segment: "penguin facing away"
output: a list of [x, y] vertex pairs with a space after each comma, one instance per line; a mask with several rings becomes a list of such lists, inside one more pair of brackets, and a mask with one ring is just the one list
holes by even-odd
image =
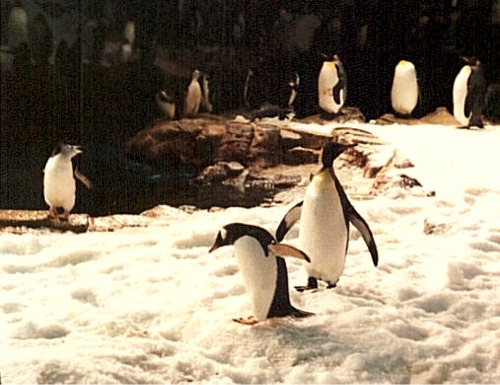
[[393, 110], [399, 115], [407, 117], [411, 115], [418, 102], [419, 90], [416, 71], [414, 64], [405, 60], [401, 60], [395, 67], [394, 75], [391, 92], [391, 102]]
[[[92, 186], [91, 182], [77, 169], [73, 169], [72, 158], [82, 152], [79, 146], [75, 146], [64, 144], [60, 144], [54, 150], [47, 162], [44, 169], [44, 195], [45, 201], [49, 206], [49, 218], [59, 218], [63, 220], [68, 220], [71, 211], [75, 205], [76, 193], [76, 178], [83, 182], [89, 190]], [[63, 213], [60, 217], [58, 209], [62, 209]]]
[[342, 63], [337, 55], [333, 55], [331, 60], [325, 60], [321, 68], [318, 78], [318, 99], [320, 108], [327, 113], [332, 114], [338, 114], [343, 106], [344, 106], [347, 94], [347, 77], [346, 72]]
[[232, 223], [224, 226], [218, 233], [215, 241], [209, 252], [213, 251], [222, 246], [234, 245], [234, 253], [238, 266], [243, 278], [243, 282], [250, 299], [253, 315], [247, 318], [240, 318], [233, 321], [243, 324], [252, 325], [271, 318], [291, 316], [300, 318], [309, 316], [313, 314], [294, 308], [290, 302], [287, 270], [285, 260], [280, 256], [289, 256], [298, 258], [305, 261], [309, 261], [309, 257], [303, 252], [292, 246], [278, 243], [272, 235], [266, 230], [257, 226], [239, 223]]
[[304, 200], [295, 205], [285, 214], [276, 231], [276, 240], [281, 241], [292, 226], [300, 219], [299, 238], [298, 244], [300, 249], [307, 253], [311, 257], [311, 262], [305, 266], [308, 276], [307, 286], [299, 286], [295, 288], [300, 291], [316, 289], [318, 285], [317, 279], [325, 281], [328, 288], [335, 287], [344, 269], [346, 255], [348, 250], [349, 234], [349, 223], [353, 224], [361, 234], [370, 252], [374, 265], [378, 265], [378, 251], [371, 230], [366, 222], [351, 204], [333, 169], [333, 162], [345, 150], [356, 145], [332, 142], [325, 145], [322, 150], [319, 170], [312, 174], [312, 179], [305, 193]]
[[201, 75], [201, 79], [202, 87], [201, 86], [202, 93], [201, 106], [209, 113], [213, 113], [213, 106], [210, 99], [210, 90], [209, 86], [210, 78], [208, 74], [204, 73]]
[[192, 74], [192, 78], [190, 83], [187, 88], [184, 100], [184, 106], [183, 115], [194, 115], [198, 113], [202, 99], [202, 92], [199, 80], [201, 74], [199, 70], [195, 69]]
[[485, 105], [486, 87], [486, 82], [480, 61], [476, 58], [472, 57], [461, 58], [469, 64], [465, 65], [456, 76], [453, 87], [453, 114], [458, 121], [462, 124], [464, 128], [474, 127], [483, 128], [482, 113]]

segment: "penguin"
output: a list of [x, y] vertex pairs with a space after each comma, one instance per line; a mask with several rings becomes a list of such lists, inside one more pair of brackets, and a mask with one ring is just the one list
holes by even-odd
[[28, 18], [27, 14], [20, 1], [16, 1], [13, 5], [9, 13], [8, 21], [7, 40], [8, 45], [10, 51], [15, 51], [22, 44], [28, 42]]
[[201, 106], [209, 113], [213, 113], [213, 106], [210, 99], [210, 93], [209, 84], [210, 78], [208, 74], [204, 73], [201, 75], [201, 79], [202, 87], [201, 86], [202, 93]]
[[202, 92], [199, 80], [201, 74], [199, 70], [195, 69], [192, 74], [192, 78], [190, 83], [186, 91], [184, 101], [184, 106], [183, 115], [195, 115], [198, 113], [199, 109], [202, 99]]
[[458, 121], [466, 128], [474, 127], [483, 128], [482, 113], [485, 104], [486, 88], [486, 82], [480, 60], [474, 57], [466, 57], [461, 58], [468, 63], [460, 70], [455, 79], [453, 87], [453, 114]]
[[121, 58], [122, 62], [127, 63], [133, 60], [135, 37], [135, 22], [130, 20], [125, 23], [123, 34], [123, 38], [121, 48]]
[[174, 96], [165, 89], [156, 93], [155, 98], [156, 103], [159, 108], [163, 113], [166, 119], [170, 120], [174, 119], [176, 110], [175, 101]]
[[392, 107], [396, 114], [405, 117], [409, 117], [417, 105], [419, 94], [419, 90], [416, 71], [414, 64], [406, 60], [402, 60], [395, 66], [394, 75], [391, 92], [391, 101]]
[[[80, 147], [64, 144], [60, 144], [55, 148], [47, 162], [44, 169], [44, 195], [45, 201], [49, 206], [49, 218], [59, 218], [63, 220], [69, 220], [69, 215], [75, 204], [76, 184], [75, 177], [81, 181], [90, 189], [92, 185], [88, 178], [83, 175], [79, 170], [73, 168], [72, 158], [83, 152]], [[62, 216], [59, 216], [59, 209], [63, 210]]]
[[278, 243], [274, 237], [266, 230], [258, 226], [239, 223], [232, 223], [222, 227], [209, 251], [210, 253], [222, 246], [234, 245], [234, 254], [240, 271], [242, 275], [245, 288], [250, 298], [253, 315], [249, 317], [234, 319], [234, 321], [242, 324], [251, 325], [272, 318], [291, 316], [301, 318], [313, 315], [311, 313], [300, 310], [291, 305], [289, 294], [287, 269], [285, 262], [281, 255], [295, 257], [308, 262], [309, 258], [305, 253], [292, 246]]
[[288, 108], [294, 109], [293, 104], [297, 98], [299, 85], [300, 85], [300, 78], [298, 73], [294, 71], [293, 79], [289, 82], [290, 90], [290, 96], [287, 104]]
[[292, 226], [300, 219], [298, 247], [310, 256], [311, 262], [305, 266], [308, 274], [308, 281], [306, 286], [299, 286], [295, 288], [300, 291], [318, 289], [318, 279], [325, 281], [329, 289], [335, 287], [344, 268], [346, 255], [348, 250], [349, 232], [349, 223], [353, 224], [360, 232], [370, 252], [374, 265], [378, 265], [378, 253], [372, 232], [366, 222], [351, 204], [333, 169], [333, 162], [342, 152], [356, 145], [330, 142], [323, 147], [318, 171], [312, 173], [312, 179], [306, 190], [304, 199], [293, 207], [285, 214], [276, 231], [276, 240], [281, 241]]
[[330, 61], [327, 55], [323, 55], [326, 59], [323, 63], [318, 76], [318, 94], [319, 106], [323, 112], [335, 115], [339, 113], [342, 107], [344, 106], [347, 94], [347, 76], [343, 65], [338, 56], [336, 54], [332, 56]]
[[247, 108], [251, 108], [251, 104], [249, 100], [248, 95], [250, 83], [251, 80], [254, 75], [254, 73], [253, 71], [249, 69], [247, 72], [247, 75], [245, 79], [243, 91], [243, 95], [244, 103]]
[[31, 47], [32, 57], [36, 64], [40, 66], [48, 66], [50, 57], [53, 55], [54, 47], [54, 41], [53, 34], [46, 19], [42, 14], [38, 14], [33, 21], [30, 27], [29, 34]]

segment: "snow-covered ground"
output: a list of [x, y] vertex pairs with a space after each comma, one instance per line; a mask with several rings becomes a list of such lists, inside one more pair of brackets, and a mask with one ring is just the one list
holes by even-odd
[[[0, 233], [0, 368], [2, 383], [381, 383], [500, 383], [500, 126], [489, 126], [483, 131], [459, 130], [446, 126], [351, 125], [371, 131], [395, 145], [416, 165], [411, 174], [437, 195], [429, 197], [418, 190], [390, 190], [371, 199], [352, 202], [373, 229], [381, 260], [375, 269], [365, 244], [353, 228], [346, 268], [337, 289], [306, 293], [290, 292], [293, 305], [316, 314], [310, 318], [269, 320], [252, 327], [235, 324], [231, 318], [250, 315], [249, 303], [230, 246], [207, 254], [220, 226], [235, 221], [259, 225], [273, 231], [293, 202], [249, 209], [239, 208], [189, 213], [164, 206], [163, 215], [147, 227], [127, 228], [108, 233], [63, 234], [42, 230], [29, 230], [24, 234]], [[287, 259], [290, 285], [304, 284], [306, 277], [299, 261]], [[295, 226], [284, 241], [294, 244], [299, 231]], [[434, 228], [432, 234], [424, 234], [424, 223]], [[317, 129], [328, 130], [333, 127], [317, 125]]]

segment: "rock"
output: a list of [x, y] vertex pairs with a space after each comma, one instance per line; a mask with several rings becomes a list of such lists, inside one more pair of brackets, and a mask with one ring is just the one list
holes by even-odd
[[297, 165], [313, 163], [317, 163], [319, 158], [319, 150], [314, 150], [309, 148], [301, 147], [296, 147], [284, 153], [283, 159], [283, 163], [289, 165], [295, 166]]
[[253, 138], [253, 129], [250, 124], [233, 122], [226, 123], [226, 129], [223, 137], [222, 137], [218, 154], [218, 160], [227, 161], [236, 161], [246, 165], [248, 156], [249, 148]]
[[453, 126], [460, 126], [460, 124], [452, 114], [444, 107], [438, 107], [435, 111], [419, 119], [418, 124], [437, 124]]
[[394, 150], [392, 156], [376, 175], [375, 180], [372, 186], [372, 194], [386, 191], [394, 187], [406, 189], [411, 189], [415, 187], [422, 187], [422, 184], [416, 179], [404, 173], [401, 173], [396, 165], [402, 165], [407, 164], [413, 166], [410, 162], [405, 159], [401, 161], [398, 150]]
[[271, 167], [282, 163], [283, 156], [280, 130], [278, 127], [269, 125], [259, 125], [254, 128], [252, 141], [249, 148], [248, 160], [248, 164], [253, 167], [264, 168]]
[[207, 167], [194, 179], [198, 182], [207, 183], [221, 182], [229, 178], [234, 178], [238, 176], [245, 170], [244, 166], [237, 162], [218, 162], [215, 164]]
[[184, 121], [165, 121], [143, 130], [125, 143], [125, 151], [128, 156], [134, 160], [143, 161], [163, 169], [171, 170], [176, 169], [179, 165], [186, 164], [190, 166], [197, 167], [208, 161], [205, 156], [195, 156], [195, 145], [200, 146], [199, 141], [205, 139], [202, 137], [197, 141], [197, 137], [202, 130], [191, 122], [183, 120]]
[[430, 124], [455, 126], [459, 126], [460, 124], [450, 112], [444, 107], [438, 107], [435, 111], [430, 113], [425, 116], [418, 119], [414, 118], [410, 118], [406, 119], [397, 117], [393, 114], [389, 113], [385, 114], [377, 119], [376, 120], [376, 124], [382, 125], [397, 124], [406, 124], [411, 125], [426, 124]]
[[65, 232], [66, 231], [70, 231], [76, 233], [81, 233], [86, 232], [89, 228], [89, 217], [85, 214], [71, 214], [68, 221], [49, 218], [47, 211], [12, 210], [0, 210], [0, 229], [10, 228], [14, 232], [19, 232], [21, 228], [33, 228], [35, 229], [48, 228], [52, 230]]

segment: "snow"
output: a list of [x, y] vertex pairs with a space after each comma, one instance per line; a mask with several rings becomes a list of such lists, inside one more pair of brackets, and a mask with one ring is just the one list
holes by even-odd
[[[370, 199], [351, 201], [371, 226], [379, 249], [380, 263], [375, 269], [361, 236], [352, 228], [346, 267], [337, 288], [301, 294], [291, 288], [291, 301], [296, 307], [316, 314], [306, 319], [272, 319], [250, 327], [232, 322], [232, 318], [250, 316], [250, 306], [230, 246], [207, 254], [221, 225], [236, 221], [259, 225], [273, 232], [282, 217], [304, 190], [297, 189], [295, 201], [246, 209], [234, 207], [223, 210], [200, 210], [189, 213], [165, 206], [163, 214], [146, 227], [129, 227], [110, 232], [58, 233], [47, 230], [27, 230], [23, 235], [0, 232], [0, 371], [4, 383], [448, 383], [498, 383], [500, 379], [500, 193], [499, 162], [500, 126], [487, 126], [485, 130], [462, 130], [438, 125], [386, 126], [354, 124], [350, 126], [370, 130], [392, 144], [416, 165], [409, 171], [424, 185], [411, 190], [393, 188]], [[287, 258], [290, 286], [304, 284], [307, 277], [299, 261]], [[294, 226], [284, 241], [296, 245], [299, 230]], [[331, 130], [334, 125], [307, 125], [307, 129]], [[424, 225], [434, 230], [424, 234]], [[426, 191], [435, 191], [435, 196], [427, 196]]]

